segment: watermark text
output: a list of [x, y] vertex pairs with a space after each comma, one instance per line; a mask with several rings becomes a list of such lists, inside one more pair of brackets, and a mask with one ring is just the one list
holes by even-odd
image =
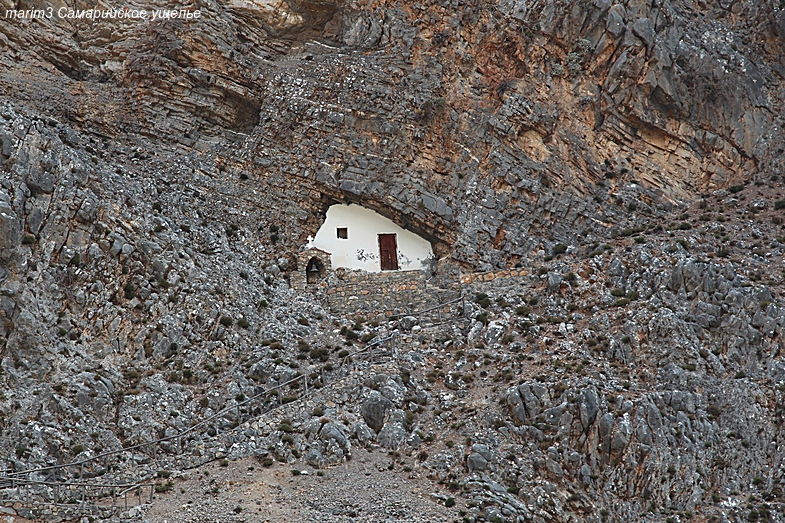
[[73, 20], [77, 19], [98, 20], [134, 19], [143, 20], [164, 20], [168, 19], [197, 20], [201, 18], [202, 14], [200, 10], [179, 9], [154, 9], [150, 10], [126, 8], [118, 9], [74, 9], [66, 7], [55, 8], [48, 7], [44, 9], [28, 9], [24, 10], [10, 9], [5, 9], [3, 19], [29, 20], [58, 18]]

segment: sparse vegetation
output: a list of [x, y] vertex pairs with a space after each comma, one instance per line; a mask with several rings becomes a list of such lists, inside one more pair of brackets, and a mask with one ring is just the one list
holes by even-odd
[[[335, 6], [278, 35], [255, 24], [247, 41], [234, 41], [247, 20], [213, 9], [205, 30], [226, 29], [222, 37], [191, 40], [179, 27], [152, 24], [142, 36], [160, 47], [156, 63], [125, 60], [125, 77], [103, 67], [130, 49], [121, 30], [96, 60], [94, 46], [84, 45], [65, 96], [38, 93], [51, 54], [13, 52], [5, 79], [12, 86], [18, 66], [33, 104], [2, 103], [0, 259], [0, 430], [12, 473], [6, 495], [62, 496], [77, 509], [110, 503], [73, 489], [12, 485], [24, 471], [52, 465], [28, 477], [48, 481], [149, 482], [136, 501], [145, 503], [149, 491], [221, 496], [219, 519], [253, 519], [266, 511], [242, 485], [248, 461], [228, 461], [248, 454], [267, 480], [315, 492], [336, 479], [357, 499], [389, 487], [377, 478], [416, 482], [424, 500], [443, 520], [499, 521], [519, 518], [675, 521], [719, 517], [765, 521], [784, 496], [773, 449], [785, 423], [785, 378], [780, 371], [785, 279], [785, 190], [780, 133], [770, 132], [782, 107], [775, 87], [779, 66], [764, 3], [705, 9], [696, 18], [672, 9], [656, 19], [613, 6], [549, 5], [545, 16], [527, 5], [445, 7], [382, 3], [353, 11], [349, 33], [339, 16], [321, 29]], [[323, 226], [333, 203], [373, 208], [432, 247], [424, 271], [409, 271], [414, 260], [398, 227], [400, 269], [369, 273], [344, 266], [339, 254], [315, 251], [324, 233], [376, 271], [386, 264], [378, 237], [363, 246], [355, 222]], [[730, 121], [716, 98], [694, 94], [740, 79], [741, 62], [758, 67], [767, 110], [742, 82], [725, 93]], [[150, 88], [172, 99], [159, 117], [147, 102], [108, 118], [96, 109], [101, 101], [143, 99]], [[673, 72], [677, 97], [634, 75], [652, 55], [673, 56], [672, 72], [644, 67], [655, 76]], [[343, 501], [321, 506], [339, 519], [376, 517], [375, 513]], [[685, 43], [700, 47], [700, 59], [670, 50], [680, 38], [664, 38], [676, 17]], [[350, 34], [341, 50], [309, 41], [337, 32]], [[25, 43], [33, 46], [48, 24], [22, 24], [35, 30]], [[214, 460], [186, 475], [172, 467]], [[51, 117], [34, 115], [46, 100], [55, 102]], [[353, 494], [350, 480], [370, 486]], [[419, 505], [403, 506], [415, 519]]]

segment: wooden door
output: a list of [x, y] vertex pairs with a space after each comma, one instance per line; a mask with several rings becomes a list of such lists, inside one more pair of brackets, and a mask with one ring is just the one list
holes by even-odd
[[378, 238], [380, 258], [381, 270], [397, 270], [399, 267], [398, 263], [397, 250], [396, 234], [379, 234]]

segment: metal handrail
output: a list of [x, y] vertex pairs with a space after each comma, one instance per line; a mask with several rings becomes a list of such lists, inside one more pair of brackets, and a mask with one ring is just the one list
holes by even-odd
[[[156, 483], [149, 483], [143, 482], [118, 484], [114, 483], [110, 484], [100, 483], [84, 483], [71, 481], [67, 482], [33, 480], [21, 478], [13, 478], [11, 481], [16, 484], [21, 485], [63, 486], [91, 487], [112, 488], [120, 488], [133, 489], [139, 487], [154, 487]], [[122, 494], [123, 492], [118, 493]]]
[[459, 301], [463, 301], [465, 298], [462, 291], [460, 296], [452, 300], [445, 302], [439, 304], [426, 309], [421, 310], [408, 313], [403, 313], [392, 315], [387, 318], [390, 320], [397, 320], [409, 316], [418, 316], [427, 312], [439, 309], [445, 306], [450, 305]]
[[105, 452], [86, 458], [63, 464], [39, 467], [22, 471], [14, 471], [6, 476], [11, 477], [31, 473], [83, 465], [100, 459], [135, 450], [148, 446], [158, 444], [180, 438], [208, 422], [213, 420], [226, 413], [270, 393], [287, 385], [295, 382], [301, 379], [302, 374], [285, 382], [281, 383], [230, 407], [226, 407], [217, 412], [213, 415], [204, 419], [176, 434], [123, 448]]
[[[22, 471], [14, 471], [6, 470], [6, 475], [1, 477], [22, 484], [35, 484], [55, 486], [81, 486], [109, 488], [120, 488], [127, 487], [134, 488], [155, 485], [150, 483], [124, 484], [97, 484], [77, 482], [52, 482], [38, 481], [22, 478], [21, 476], [37, 472], [80, 466], [105, 458], [149, 446], [181, 438], [198, 428], [232, 410], [236, 409], [284, 387], [303, 379], [306, 383], [304, 392], [297, 396], [297, 401], [310, 396], [307, 385], [307, 375], [302, 374], [237, 403], [230, 407], [225, 407], [209, 417], [204, 419], [176, 434], [126, 447], [102, 453], [86, 458], [63, 464], [39, 467]], [[351, 357], [366, 351], [383, 342], [394, 339], [398, 332], [395, 332], [388, 337], [375, 340], [352, 352], [344, 358], [344, 363]], [[281, 407], [281, 404], [265, 412], [269, 413]]]

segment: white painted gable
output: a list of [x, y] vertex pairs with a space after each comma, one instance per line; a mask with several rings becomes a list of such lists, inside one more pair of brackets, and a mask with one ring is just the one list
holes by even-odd
[[433, 257], [431, 245], [428, 241], [411, 232], [400, 227], [390, 220], [375, 212], [355, 204], [337, 204], [330, 207], [326, 214], [326, 219], [309, 246], [331, 253], [331, 262], [333, 269], [340, 267], [376, 272], [381, 272], [380, 242], [379, 235], [394, 235], [398, 270], [426, 270], [429, 262]]

